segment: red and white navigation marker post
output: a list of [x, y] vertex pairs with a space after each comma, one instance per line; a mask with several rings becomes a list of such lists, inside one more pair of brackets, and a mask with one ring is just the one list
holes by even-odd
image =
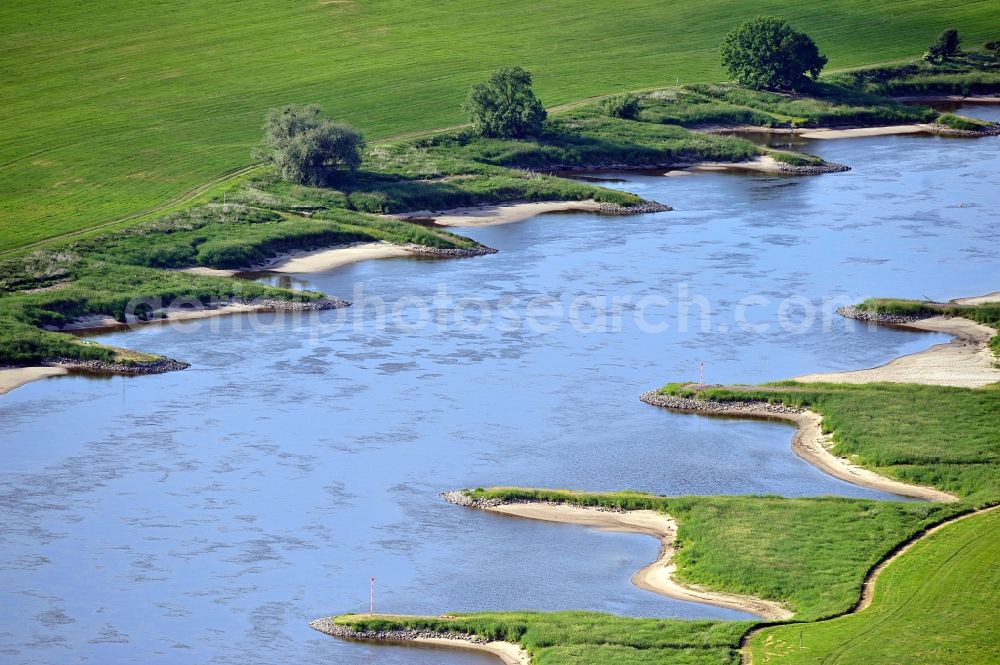
[[704, 363], [702, 360], [700, 363], [700, 383], [699, 385], [703, 387], [705, 385], [704, 378]]
[[370, 579], [370, 608], [369, 615], [372, 616], [374, 607], [374, 596], [375, 578], [373, 575]]

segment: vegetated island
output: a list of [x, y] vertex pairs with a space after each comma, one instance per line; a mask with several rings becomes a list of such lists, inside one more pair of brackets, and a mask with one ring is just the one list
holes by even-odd
[[[549, 117], [530, 91], [531, 75], [517, 68], [502, 70], [470, 92], [473, 128], [367, 146], [358, 132], [325, 118], [316, 107], [291, 107], [270, 113], [264, 142], [269, 166], [249, 170], [211, 203], [124, 228], [79, 235], [0, 260], [0, 362], [3, 390], [74, 366], [102, 373], [138, 374], [184, 368], [184, 362], [82, 342], [66, 332], [115, 321], [125, 324], [268, 309], [317, 310], [349, 304], [323, 294], [294, 292], [230, 278], [237, 272], [255, 267], [302, 270], [326, 269], [362, 257], [418, 255], [441, 258], [479, 256], [494, 251], [441, 225], [516, 220], [540, 209], [581, 209], [612, 215], [667, 211], [668, 206], [594, 184], [555, 175], [587, 169], [680, 169], [703, 164], [805, 175], [844, 170], [815, 156], [760, 147], [744, 139], [699, 130], [720, 125], [783, 128], [930, 123], [936, 131], [980, 135], [997, 132], [997, 125], [940, 113], [925, 106], [898, 103], [885, 94], [976, 94], [1000, 91], [1000, 58], [993, 52], [958, 53], [936, 62], [864, 69], [813, 81], [793, 92], [753, 90], [734, 84], [705, 84], [616, 96], [579, 105]], [[491, 86], [518, 85], [527, 110], [519, 115], [530, 127], [507, 127], [491, 102]], [[305, 136], [323, 138], [298, 164], [282, 149]], [[337, 160], [316, 151], [337, 145]], [[197, 313], [170, 306], [181, 299]]]
[[[764, 415], [815, 412], [824, 438], [822, 454], [889, 483], [880, 488], [906, 492], [929, 502], [878, 501], [829, 497], [788, 499], [768, 496], [664, 497], [635, 492], [597, 493], [517, 488], [482, 488], [445, 493], [450, 502], [495, 512], [644, 533], [663, 539], [660, 558], [632, 579], [645, 588], [651, 578], [670, 596], [669, 583], [704, 595], [687, 599], [743, 608], [765, 618], [765, 623], [633, 619], [586, 612], [495, 612], [423, 617], [344, 615], [313, 622], [313, 628], [349, 639], [405, 640], [410, 631], [506, 642], [527, 652], [535, 663], [605, 663], [616, 662], [717, 664], [738, 662], [812, 663], [845, 646], [864, 654], [865, 663], [890, 663], [925, 635], [923, 625], [935, 626], [934, 641], [916, 651], [932, 655], [920, 662], [960, 663], [987, 646], [984, 627], [996, 602], [996, 569], [983, 562], [1000, 543], [996, 507], [1000, 502], [1000, 444], [994, 435], [1000, 425], [1000, 383], [974, 388], [906, 383], [843, 383], [834, 373], [826, 383], [779, 382], [762, 386], [705, 386], [677, 382], [643, 395], [644, 401], [687, 412]], [[1000, 326], [1000, 304], [992, 294], [944, 303], [875, 299], [840, 312], [889, 326], [932, 316], [971, 321], [996, 329]], [[876, 644], [854, 640], [849, 632], [886, 631], [885, 616], [900, 632]], [[900, 589], [920, 600], [900, 613]], [[929, 569], [949, 582], [925, 585]], [[806, 652], [797, 648], [799, 633], [809, 636]], [[950, 557], [957, 557], [955, 571], [943, 567]], [[949, 615], [943, 618], [937, 607], [948, 607]]]

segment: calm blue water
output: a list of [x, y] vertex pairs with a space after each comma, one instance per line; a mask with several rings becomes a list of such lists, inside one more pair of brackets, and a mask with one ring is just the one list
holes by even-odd
[[436, 493], [459, 487], [511, 484], [603, 490], [630, 488], [668, 494], [764, 493], [887, 497], [829, 478], [789, 453], [790, 426], [774, 423], [719, 420], [673, 414], [639, 403], [637, 395], [668, 380], [695, 379], [704, 361], [707, 382], [760, 382], [804, 373], [875, 365], [947, 338], [823, 321], [823, 300], [852, 302], [869, 295], [949, 298], [997, 289], [1000, 224], [1000, 139], [965, 141], [914, 136], [813, 143], [808, 149], [855, 168], [849, 173], [806, 178], [713, 174], [668, 178], [626, 175], [618, 186], [673, 205], [675, 212], [619, 219], [571, 213], [464, 232], [502, 251], [495, 256], [453, 261], [398, 259], [364, 263], [296, 282], [360, 302], [353, 308], [304, 320], [291, 317], [234, 317], [102, 336], [100, 340], [185, 359], [191, 370], [141, 379], [68, 377], [30, 384], [0, 399], [2, 468], [0, 479], [0, 662], [423, 663], [486, 663], [489, 659], [468, 654], [346, 644], [310, 631], [307, 621], [323, 614], [367, 610], [369, 575], [377, 576], [377, 610], [424, 613], [487, 609], [590, 609], [633, 615], [739, 619], [739, 613], [665, 599], [632, 588], [628, 578], [658, 552], [653, 539], [472, 512], [443, 503]]

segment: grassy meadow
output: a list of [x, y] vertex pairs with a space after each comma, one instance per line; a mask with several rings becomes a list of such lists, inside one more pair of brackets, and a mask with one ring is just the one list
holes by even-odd
[[936, 665], [952, 665], [1000, 663], [1000, 643], [996, 636], [997, 591], [1000, 587], [1000, 570], [996, 556], [1000, 543], [1000, 511], [994, 510], [953, 523], [919, 542], [885, 569], [878, 579], [871, 606], [859, 613], [817, 623], [768, 628], [755, 635], [750, 643], [754, 663], [780, 665], [808, 665], [834, 662], [844, 665], [879, 665], [895, 663], [932, 663]]
[[581, 0], [554, 5], [533, 0], [491, 4], [460, 0], [424, 4], [394, 0], [341, 2], [253, 0], [238, 3], [192, 2], [125, 4], [103, 0], [85, 3], [56, 0], [43, 5], [15, 0], [0, 5], [0, 120], [5, 128], [0, 143], [0, 252], [7, 252], [82, 229], [137, 220], [148, 214], [166, 212], [214, 191], [213, 186], [244, 175], [266, 108], [316, 101], [375, 140], [463, 123], [460, 107], [470, 85], [501, 65], [519, 64], [534, 72], [539, 96], [548, 107], [627, 90], [723, 79], [717, 48], [723, 35], [742, 20], [761, 14], [778, 14], [813, 36], [835, 69], [917, 57], [944, 27], [957, 27], [972, 48], [993, 37], [998, 11], [991, 0], [943, 3], [930, 0], [906, 0], [887, 4], [845, 0], [817, 3], [759, 0], [736, 4], [720, 1], [666, 4], [647, 0], [618, 4]]

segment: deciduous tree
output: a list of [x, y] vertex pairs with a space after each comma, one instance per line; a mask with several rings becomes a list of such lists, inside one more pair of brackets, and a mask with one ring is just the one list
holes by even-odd
[[721, 47], [722, 63], [736, 82], [748, 87], [759, 89], [798, 89], [808, 86], [810, 79], [816, 79], [827, 61], [809, 36], [796, 30], [785, 21], [774, 17], [760, 17], [748, 21], [732, 31], [726, 37]]
[[364, 141], [360, 133], [347, 124], [333, 122], [317, 104], [270, 109], [266, 116], [262, 146], [254, 152], [257, 157], [269, 162], [275, 166], [283, 179], [293, 182], [315, 186], [326, 186], [345, 173], [355, 170], [361, 164]]
[[487, 82], [473, 85], [464, 108], [468, 112], [475, 132], [483, 136], [505, 138], [522, 138], [539, 134], [546, 118], [546, 111], [532, 90], [532, 75], [521, 67], [502, 68], [493, 73]]

